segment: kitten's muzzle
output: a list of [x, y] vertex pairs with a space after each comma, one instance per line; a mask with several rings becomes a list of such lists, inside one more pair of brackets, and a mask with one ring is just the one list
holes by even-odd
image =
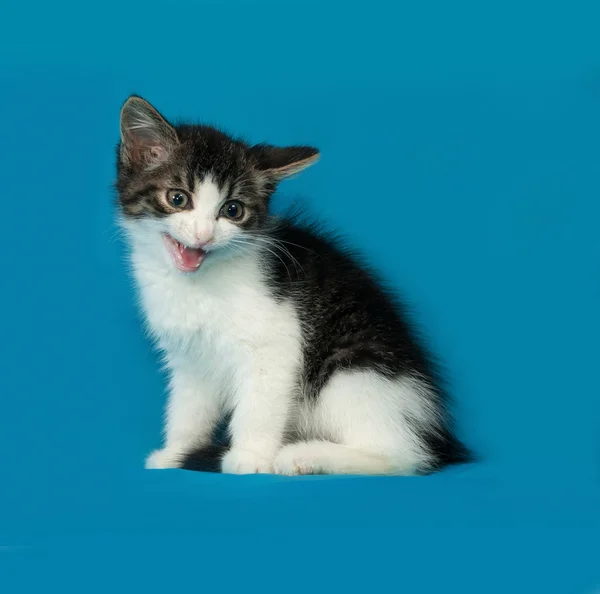
[[178, 241], [170, 235], [165, 233], [163, 239], [165, 246], [173, 261], [174, 266], [180, 271], [188, 273], [194, 272], [199, 269], [208, 254], [203, 248], [206, 243], [201, 246], [188, 246]]

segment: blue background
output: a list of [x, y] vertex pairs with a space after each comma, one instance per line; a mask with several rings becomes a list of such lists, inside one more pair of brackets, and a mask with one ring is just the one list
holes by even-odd
[[[0, 12], [0, 191], [2, 198], [0, 413], [0, 586], [5, 592], [48, 591], [56, 584], [75, 592], [218, 590], [305, 591], [331, 590], [482, 593], [531, 592], [592, 594], [600, 588], [599, 342], [600, 56], [600, 8], [595, 1], [419, 2], [228, 2], [3, 3]], [[158, 444], [164, 382], [142, 333], [113, 220], [112, 189], [119, 106], [131, 91], [144, 95], [168, 117], [198, 118], [259, 142], [316, 144], [323, 152], [320, 164], [280, 188], [279, 207], [296, 197], [352, 239], [406, 296], [450, 373], [462, 434], [483, 458], [481, 463], [422, 478], [219, 476], [178, 471], [144, 472], [143, 457]]]

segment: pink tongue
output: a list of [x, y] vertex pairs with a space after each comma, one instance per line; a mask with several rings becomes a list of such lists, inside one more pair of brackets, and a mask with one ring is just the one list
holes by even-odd
[[197, 268], [199, 265], [205, 253], [201, 248], [195, 248], [185, 247], [180, 251], [183, 263], [186, 268]]

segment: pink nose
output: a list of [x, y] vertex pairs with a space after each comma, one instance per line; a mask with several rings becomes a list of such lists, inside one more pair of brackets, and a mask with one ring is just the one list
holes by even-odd
[[211, 241], [212, 241], [212, 237], [208, 239], [200, 238], [195, 238], [197, 239], [196, 243], [192, 246], [190, 246], [198, 249], [202, 249], [210, 245]]

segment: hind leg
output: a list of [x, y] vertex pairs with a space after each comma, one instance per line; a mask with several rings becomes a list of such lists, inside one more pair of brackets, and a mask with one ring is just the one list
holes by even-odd
[[392, 458], [368, 452], [327, 441], [319, 440], [301, 442], [287, 445], [279, 452], [274, 464], [275, 473], [285, 475], [324, 474], [375, 474], [379, 475], [396, 474], [398, 470]]
[[392, 474], [407, 475], [416, 474], [431, 463], [431, 456], [424, 444], [414, 430], [415, 423], [435, 423], [435, 416], [428, 406], [426, 386], [408, 377], [391, 380], [374, 371], [346, 371], [336, 373], [322, 390], [316, 407], [312, 410], [308, 421], [310, 432], [316, 439], [287, 445], [279, 452], [274, 465], [276, 474]]

